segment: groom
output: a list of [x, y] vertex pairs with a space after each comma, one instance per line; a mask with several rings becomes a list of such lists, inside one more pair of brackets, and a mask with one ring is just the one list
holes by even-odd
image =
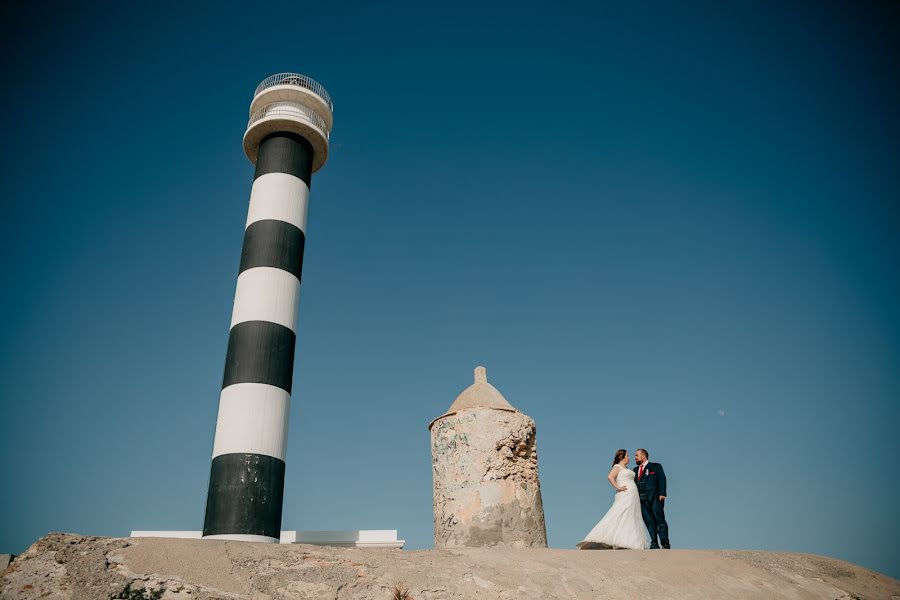
[[649, 454], [645, 449], [640, 448], [635, 451], [635, 459], [638, 466], [634, 468], [636, 485], [638, 489], [643, 520], [651, 537], [651, 549], [659, 549], [660, 545], [665, 549], [670, 549], [668, 526], [665, 519], [664, 506], [666, 495], [666, 477], [661, 464], [649, 462]]

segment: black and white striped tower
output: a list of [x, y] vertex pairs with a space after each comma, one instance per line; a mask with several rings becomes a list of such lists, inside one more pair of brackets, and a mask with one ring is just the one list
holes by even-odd
[[244, 153], [257, 166], [251, 191], [220, 399], [202, 537], [278, 543], [280, 536], [289, 409], [294, 360], [296, 311], [299, 294], [311, 174], [320, 169], [327, 159], [333, 108], [329, 95], [319, 83], [303, 75], [287, 73], [270, 76], [257, 87], [251, 106], [248, 126], [243, 139]]

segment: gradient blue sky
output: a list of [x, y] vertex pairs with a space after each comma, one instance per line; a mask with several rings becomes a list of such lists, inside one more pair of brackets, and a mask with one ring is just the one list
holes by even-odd
[[646, 446], [670, 475], [669, 519], [675, 547], [781, 549], [831, 555], [900, 577], [900, 477], [895, 472], [900, 416], [900, 6], [896, 3], [686, 3], [675, 2], [408, 4], [272, 3], [111, 3], [75, 8], [5, 6], [0, 28], [5, 60], [2, 247], [5, 324], [0, 335], [0, 456], [4, 457], [0, 506], [0, 552], [19, 552], [49, 530], [125, 536], [131, 529], [200, 529], [217, 405], [252, 170], [240, 147], [249, 104], [256, 83], [275, 71], [299, 71], [322, 81], [336, 101], [330, 162], [313, 180], [300, 314], [283, 523], [285, 529], [397, 528], [412, 549], [432, 545], [431, 476], [427, 426], [472, 380], [473, 366], [486, 364], [490, 381], [536, 421], [546, 519], [551, 546], [572, 547], [597, 522], [613, 498], [605, 476], [615, 449]]

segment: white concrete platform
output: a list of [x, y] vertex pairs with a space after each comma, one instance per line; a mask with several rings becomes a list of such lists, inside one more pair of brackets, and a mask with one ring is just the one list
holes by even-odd
[[[281, 531], [280, 544], [308, 544], [324, 546], [371, 548], [402, 549], [405, 544], [405, 540], [397, 540], [397, 530], [349, 530], [345, 531]], [[135, 530], [131, 532], [130, 537], [180, 538], [185, 539], [202, 539], [202, 531], [159, 531]]]

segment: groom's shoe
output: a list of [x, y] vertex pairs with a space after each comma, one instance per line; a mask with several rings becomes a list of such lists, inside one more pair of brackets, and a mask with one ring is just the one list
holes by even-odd
[[659, 549], [661, 548], [657, 545], [651, 545], [649, 549]]
[[670, 545], [668, 544], [663, 544], [662, 547], [664, 549], [671, 549]]

